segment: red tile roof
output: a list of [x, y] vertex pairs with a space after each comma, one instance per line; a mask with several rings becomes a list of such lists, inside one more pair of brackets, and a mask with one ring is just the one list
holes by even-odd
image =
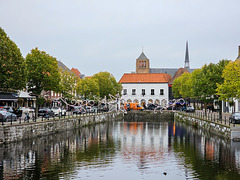
[[71, 70], [77, 77], [81, 77], [79, 75], [81, 74], [78, 69], [72, 68]]
[[119, 82], [122, 83], [167, 83], [172, 79], [171, 75], [163, 73], [145, 73], [127, 74], [125, 73], [122, 77]]

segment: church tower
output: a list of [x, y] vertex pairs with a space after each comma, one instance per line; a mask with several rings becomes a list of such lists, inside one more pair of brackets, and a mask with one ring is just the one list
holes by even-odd
[[188, 45], [188, 40], [186, 43], [186, 50], [185, 59], [185, 63], [184, 68], [189, 69], [190, 68], [189, 59]]
[[136, 73], [149, 73], [150, 71], [149, 59], [147, 58], [143, 52], [142, 52], [140, 56], [136, 59]]

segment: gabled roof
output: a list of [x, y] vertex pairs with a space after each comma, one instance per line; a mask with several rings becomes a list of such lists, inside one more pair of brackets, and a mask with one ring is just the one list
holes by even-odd
[[145, 60], [143, 59], [148, 59], [142, 51], [141, 55], [136, 59]]
[[71, 70], [76, 76], [80, 78], [80, 74], [81, 74], [78, 69], [72, 68]]
[[173, 84], [173, 81], [179, 77], [184, 73], [189, 73], [188, 69], [186, 68], [179, 68], [172, 79], [171, 79], [169, 83], [172, 84]]
[[131, 74], [125, 73], [122, 77], [119, 82], [122, 83], [168, 83], [172, 78], [172, 76], [168, 74], [162, 73], [143, 73]]
[[60, 69], [61, 67], [63, 71], [64, 70], [70, 72], [70, 69], [60, 61], [58, 61], [58, 66]]

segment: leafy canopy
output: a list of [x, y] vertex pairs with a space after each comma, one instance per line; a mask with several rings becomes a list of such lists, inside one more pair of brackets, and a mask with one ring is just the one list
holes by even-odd
[[97, 80], [92, 78], [86, 78], [84, 79], [80, 79], [78, 80], [76, 89], [77, 93], [84, 97], [84, 98], [89, 99], [93, 99], [94, 95], [95, 97], [99, 97], [100, 95], [99, 89], [99, 85]]
[[230, 61], [224, 69], [222, 74], [223, 82], [223, 83], [217, 85], [217, 94], [220, 95], [220, 99], [225, 101], [229, 101], [233, 99], [231, 98], [237, 98], [237, 100], [240, 96], [240, 60], [237, 59], [236, 61]]
[[32, 49], [30, 53], [26, 56], [27, 72], [28, 72], [27, 76], [28, 82], [28, 91], [37, 96], [43, 91], [41, 90], [52, 90], [56, 92], [60, 91], [59, 90], [60, 74], [58, 68], [58, 64], [56, 58], [53, 57], [46, 53], [46, 52], [38, 50], [38, 48], [34, 48], [36, 49]]
[[17, 46], [7, 35], [1, 27], [0, 30], [0, 90], [11, 91], [22, 90], [20, 89], [26, 88], [26, 70], [25, 59], [23, 58], [19, 48]]
[[100, 72], [96, 74], [91, 77], [96, 80], [97, 80], [99, 86], [100, 96], [102, 98], [106, 97], [109, 98], [109, 94], [113, 95], [120, 94], [122, 90], [122, 86], [120, 82], [119, 84], [114, 77], [113, 75], [108, 72]]

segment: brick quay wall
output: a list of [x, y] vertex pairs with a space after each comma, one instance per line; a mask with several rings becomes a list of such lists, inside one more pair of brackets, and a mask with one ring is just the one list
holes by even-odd
[[13, 125], [7, 124], [3, 125], [5, 126], [0, 126], [0, 144], [5, 143], [15, 142], [42, 136], [54, 134], [59, 132], [63, 132], [69, 130], [95, 124], [102, 123], [107, 121], [122, 120], [123, 116], [123, 114], [119, 114], [110, 112], [107, 113], [99, 114], [90, 114], [87, 116], [81, 116], [73, 117], [62, 119], [53, 119], [35, 122], [25, 123], [20, 124], [16, 123], [12, 124]]

